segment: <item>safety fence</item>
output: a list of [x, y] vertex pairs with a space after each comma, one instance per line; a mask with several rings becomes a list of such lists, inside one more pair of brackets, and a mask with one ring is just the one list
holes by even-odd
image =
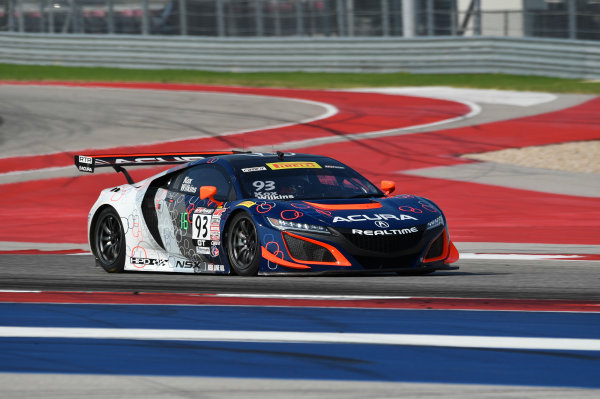
[[2, 63], [78, 66], [100, 66], [125, 68], [186, 69], [214, 71], [289, 71], [374, 72], [449, 73], [502, 73], [596, 79], [600, 79], [600, 46], [594, 41], [496, 37], [376, 38], [219, 38], [125, 35], [48, 35], [5, 33], [0, 35], [0, 59]]
[[[600, 40], [600, 0], [524, 0], [517, 9], [497, 9], [498, 1], [476, 0], [458, 2], [454, 0], [0, 0], [0, 31], [24, 33], [183, 35], [228, 37], [311, 36], [315, 37], [432, 36], [488, 36], [561, 38], [587, 40]], [[458, 3], [470, 5], [460, 8]]]

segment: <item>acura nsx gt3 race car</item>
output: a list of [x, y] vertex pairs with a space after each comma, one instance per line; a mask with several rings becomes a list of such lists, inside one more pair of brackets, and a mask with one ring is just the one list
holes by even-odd
[[[97, 263], [110, 273], [126, 270], [244, 275], [269, 274], [317, 274], [339, 272], [406, 272], [419, 274], [441, 269], [457, 269], [448, 265], [458, 260], [458, 252], [450, 240], [445, 216], [437, 205], [427, 199], [411, 195], [390, 196], [396, 185], [390, 181], [383, 181], [380, 189], [349, 167], [333, 159], [323, 156], [277, 152], [273, 154], [222, 151], [218, 152], [91, 156], [75, 155], [75, 164], [80, 171], [93, 173], [97, 167], [112, 167], [126, 176], [128, 184], [103, 190], [88, 215], [88, 239]], [[123, 166], [181, 164], [139, 182], [133, 181]]]

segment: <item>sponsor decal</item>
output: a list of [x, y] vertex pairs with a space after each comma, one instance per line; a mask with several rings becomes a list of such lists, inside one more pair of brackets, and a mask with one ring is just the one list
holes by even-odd
[[220, 238], [220, 232], [218, 233], [211, 233], [210, 238], [213, 242], [214, 241], [220, 240], [221, 236]]
[[225, 266], [223, 265], [213, 264], [211, 263], [207, 265], [207, 270], [210, 271], [219, 272], [219, 271], [223, 272], [225, 270]]
[[219, 217], [228, 209], [226, 208], [222, 208], [214, 210], [213, 215], [215, 217]]
[[374, 223], [377, 227], [382, 228], [389, 228], [389, 223], [388, 223], [384, 221], [375, 221]]
[[361, 235], [373, 236], [384, 235], [402, 235], [414, 233], [418, 232], [418, 227], [412, 227], [410, 228], [399, 229], [383, 230], [372, 230], [352, 229], [352, 234]]
[[212, 246], [210, 249], [210, 253], [212, 257], [216, 257], [219, 256], [219, 250], [216, 246]]
[[345, 169], [345, 167], [336, 165], [324, 165], [324, 168], [339, 169]]
[[89, 164], [93, 164], [93, 159], [91, 157], [83, 156], [79, 156], [78, 159], [79, 163]]
[[238, 206], [243, 206], [249, 208], [255, 205], [256, 205], [256, 203], [252, 201], [245, 201], [240, 203], [239, 202]]
[[130, 262], [135, 265], [141, 265], [164, 266], [168, 265], [168, 260], [164, 259], [141, 258], [137, 257], [130, 257]]
[[339, 216], [335, 216], [332, 223], [343, 222], [350, 222], [373, 221], [378, 221], [395, 220], [399, 221], [408, 220], [419, 220], [412, 216], [404, 214], [397, 215], [387, 214], [378, 214], [368, 215], [363, 214], [359, 215], [351, 215], [344, 217]]
[[209, 255], [211, 252], [211, 251], [210, 247], [206, 246], [197, 246], [196, 249], [196, 253], [205, 255]]
[[186, 176], [181, 186], [180, 190], [186, 192], [191, 193], [195, 193], [198, 191], [198, 187], [193, 185], [193, 179], [190, 179], [192, 178]]
[[442, 215], [427, 223], [427, 229], [431, 229], [435, 228], [444, 224]]
[[256, 192], [255, 191], [254, 196], [259, 199], [274, 200], [292, 199], [295, 197], [292, 195], [283, 195], [272, 192]]
[[176, 268], [194, 268], [194, 269], [199, 271], [207, 269], [206, 268], [206, 262], [198, 261], [189, 261], [191, 260], [183, 261], [177, 260], [176, 263]]
[[266, 164], [270, 169], [275, 170], [287, 169], [310, 168], [321, 168], [321, 166], [315, 162], [278, 162], [274, 163], [268, 163]]
[[246, 173], [251, 172], [262, 171], [266, 171], [267, 169], [267, 168], [263, 166], [258, 166], [260, 167], [242, 168], [241, 170]]
[[213, 209], [205, 208], [196, 208], [194, 212], [194, 213], [203, 214], [212, 214], [214, 210]]
[[[204, 157], [198, 156], [165, 156], [161, 157], [142, 157], [125, 159], [123, 158], [117, 158], [111, 163], [118, 164], [124, 164], [135, 163], [140, 164], [149, 163], [178, 162], [182, 162], [186, 163], [201, 159], [204, 159]], [[100, 159], [96, 159], [96, 164], [107, 164], [111, 162]]]
[[219, 241], [211, 241], [210, 245], [211, 244], [213, 246], [218, 246], [222, 243]]
[[82, 165], [79, 165], [78, 168], [80, 171], [89, 172], [93, 172], [93, 169], [91, 167]]

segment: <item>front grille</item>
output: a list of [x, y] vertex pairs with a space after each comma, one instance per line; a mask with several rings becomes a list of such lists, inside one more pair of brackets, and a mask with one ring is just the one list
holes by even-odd
[[288, 249], [292, 257], [300, 261], [329, 262], [336, 262], [335, 258], [328, 249], [324, 247], [311, 242], [296, 238], [287, 234], [284, 234], [284, 238]]
[[419, 254], [412, 254], [396, 257], [390, 258], [386, 258], [366, 256], [355, 256], [356, 259], [365, 269], [372, 270], [391, 269], [412, 267], [414, 264]]
[[419, 230], [418, 232], [401, 235], [370, 236], [366, 235], [352, 234], [350, 231], [346, 232], [341, 231], [345, 238], [355, 246], [363, 250], [384, 253], [392, 253], [412, 248], [419, 243], [424, 233], [424, 230]]
[[436, 258], [442, 255], [443, 253], [444, 240], [444, 236], [442, 233], [433, 243], [430, 248], [425, 258], [427, 259], [431, 259]]

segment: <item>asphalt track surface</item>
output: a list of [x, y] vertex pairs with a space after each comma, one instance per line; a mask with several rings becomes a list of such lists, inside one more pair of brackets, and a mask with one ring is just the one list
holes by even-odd
[[108, 274], [95, 265], [93, 257], [88, 255], [1, 255], [0, 288], [12, 290], [83, 291], [165, 292], [240, 293], [334, 295], [399, 296], [469, 298], [500, 298], [586, 300], [600, 300], [598, 286], [600, 271], [596, 261], [533, 261], [459, 260], [460, 271], [438, 272], [425, 276], [370, 275], [366, 276], [273, 277], [254, 277], [137, 273]]
[[[423, 276], [360, 276], [247, 278], [234, 276], [214, 276], [138, 273], [108, 274], [94, 265], [90, 255], [25, 255], [3, 254], [0, 258], [0, 290], [151, 292], [243, 294], [349, 295], [524, 299], [600, 300], [598, 261], [465, 259], [459, 261], [460, 270]], [[200, 101], [195, 93], [186, 93], [184, 102], [167, 92], [118, 93], [101, 88], [103, 100], [96, 103], [94, 112], [90, 112], [90, 101], [96, 96], [85, 89], [18, 88], [0, 85], [0, 115], [5, 122], [0, 128], [0, 152], [3, 156], [28, 155], [93, 147], [109, 147], [117, 143], [97, 142], [86, 145], [109, 125], [126, 136], [126, 142], [118, 135], [113, 138], [123, 144], [161, 140], [165, 129], [173, 133], [170, 139], [183, 139], [198, 135], [218, 141], [222, 132], [264, 128], [317, 118], [328, 111], [317, 104], [265, 97], [252, 99], [225, 93], [210, 93]], [[597, 390], [559, 388], [486, 385], [434, 384], [270, 379], [193, 378], [132, 376], [25, 374], [0, 373], [1, 397], [29, 397], [42, 392], [45, 397], [79, 397], [94, 394], [106, 397], [200, 397], [238, 397], [243, 398], [316, 397], [397, 397], [401, 396], [438, 397], [597, 397]], [[566, 96], [531, 107], [519, 107], [502, 104], [479, 103], [482, 112], [467, 120], [461, 118], [443, 127], [456, 128], [539, 114], [581, 104], [591, 98], [584, 96]], [[594, 243], [578, 245], [568, 241], [563, 245], [480, 243], [464, 243], [458, 247], [462, 252], [499, 253], [599, 254], [600, 248]], [[73, 170], [63, 168], [58, 161], [59, 168], [30, 174], [3, 174], [1, 183], [74, 176]], [[38, 247], [59, 250], [65, 246], [85, 248], [82, 243], [53, 245], [51, 239]], [[177, 114], [161, 115], [160, 104], [166, 98]], [[337, 134], [320, 141], [320, 145], [328, 146], [345, 140]], [[5, 237], [0, 249], [9, 252], [20, 246]], [[590, 186], [586, 176], [570, 176], [576, 186]], [[405, 132], [436, 131], [437, 127], [410, 128]], [[296, 148], [305, 148], [309, 137], [298, 141]], [[272, 150], [254, 145], [249, 141], [248, 146], [255, 150]], [[49, 137], [47, 128], [56, 133], [63, 133]], [[576, 195], [576, 189], [569, 188], [568, 195]], [[193, 112], [198, 107], [206, 112]], [[140, 123], [145, 129], [135, 129]]]

